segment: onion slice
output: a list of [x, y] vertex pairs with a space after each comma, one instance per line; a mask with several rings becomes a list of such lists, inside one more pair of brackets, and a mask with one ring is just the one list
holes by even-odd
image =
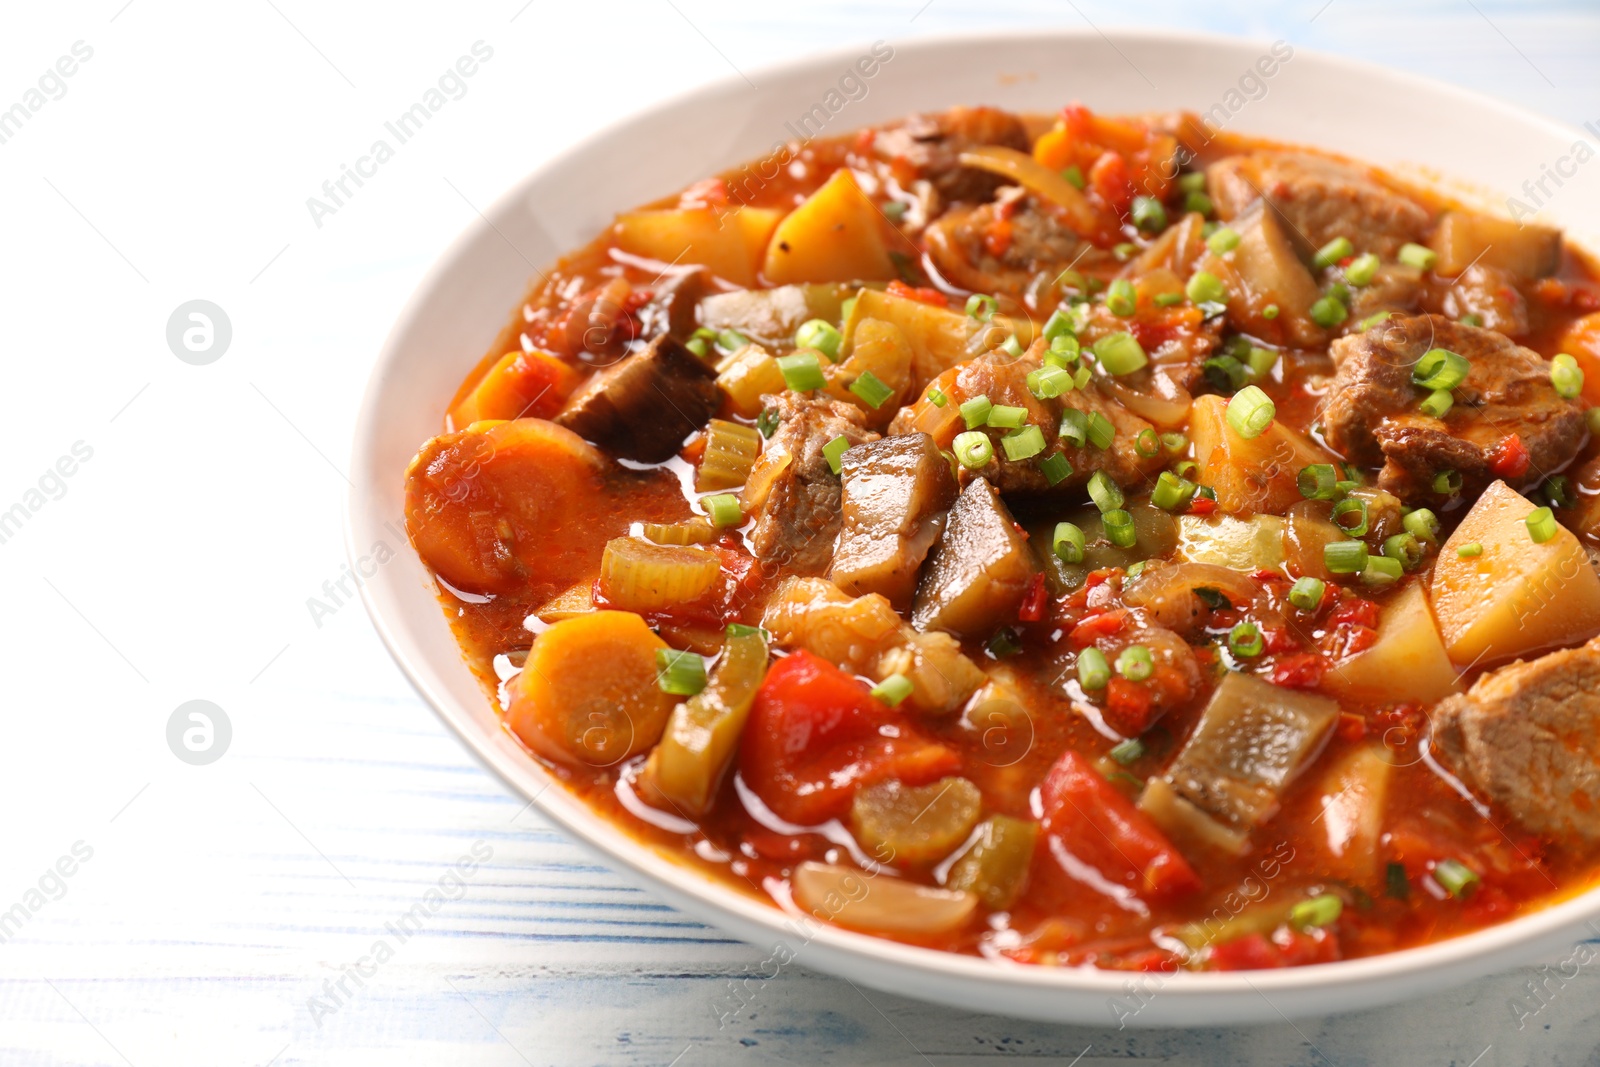
[[998, 145], [984, 145], [959, 154], [959, 163], [1010, 179], [1062, 211], [1067, 225], [1080, 236], [1091, 239], [1104, 237], [1108, 228], [1107, 220], [1096, 210], [1083, 193], [1060, 174], [1046, 167], [1026, 153]]
[[930, 934], [948, 931], [966, 922], [975, 910], [979, 899], [971, 892], [928, 887], [882, 874], [874, 876], [854, 868], [809, 861], [800, 864], [793, 876], [794, 899], [802, 908], [819, 918], [864, 931], [895, 934]]

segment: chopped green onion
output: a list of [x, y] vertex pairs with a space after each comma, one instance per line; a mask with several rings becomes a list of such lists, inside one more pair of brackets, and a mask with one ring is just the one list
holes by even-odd
[[1103, 471], [1096, 471], [1088, 478], [1087, 489], [1090, 497], [1102, 513], [1121, 509], [1125, 502], [1123, 493], [1114, 481]]
[[1206, 187], [1206, 175], [1202, 172], [1196, 171], [1182, 174], [1177, 178], [1177, 185], [1183, 192], [1196, 192], [1203, 191]]
[[821, 319], [810, 319], [799, 327], [795, 335], [795, 343], [798, 348], [809, 348], [821, 351], [831, 360], [837, 361], [842, 338], [840, 331], [828, 321]]
[[1443, 419], [1453, 407], [1454, 399], [1450, 390], [1438, 389], [1433, 391], [1420, 403], [1419, 408], [1423, 415], [1436, 419]]
[[1366, 253], [1353, 260], [1345, 270], [1345, 276], [1349, 284], [1359, 287], [1364, 287], [1372, 282], [1380, 265], [1380, 260], [1375, 254]]
[[760, 636], [765, 640], [770, 639], [770, 632], [759, 626], [752, 626], [740, 623], [729, 623], [726, 630], [726, 635], [731, 638]]
[[1008, 336], [1004, 342], [999, 346], [999, 350], [1004, 352], [1008, 355], [1015, 359], [1021, 358], [1024, 354], [1024, 349], [1016, 336], [1013, 334]]
[[1241, 438], [1252, 439], [1260, 436], [1272, 423], [1276, 414], [1275, 405], [1265, 392], [1255, 385], [1247, 385], [1231, 398], [1226, 409], [1226, 422]]
[[1313, 266], [1317, 269], [1323, 269], [1331, 266], [1343, 259], [1353, 255], [1354, 247], [1352, 243], [1347, 237], [1339, 236], [1329, 241], [1316, 252], [1313, 258]]
[[1357, 328], [1362, 331], [1368, 330], [1380, 323], [1385, 321], [1399, 313], [1392, 310], [1378, 311], [1364, 319], [1359, 323]]
[[1104, 512], [1102, 518], [1106, 535], [1113, 545], [1120, 548], [1134, 548], [1137, 543], [1137, 533], [1131, 514], [1119, 508]]
[[802, 351], [794, 354], [777, 358], [776, 362], [788, 388], [797, 392], [807, 392], [822, 389], [826, 384], [816, 352], [812, 351]]
[[1118, 655], [1115, 666], [1118, 674], [1131, 681], [1143, 681], [1153, 673], [1153, 658], [1149, 649], [1142, 645], [1134, 644], [1127, 647]]
[[1584, 381], [1584, 373], [1570, 353], [1559, 353], [1552, 359], [1550, 371], [1551, 381], [1557, 392], [1562, 398], [1571, 399], [1578, 397], [1582, 390]]
[[994, 658], [999, 659], [1020, 653], [1023, 647], [1016, 640], [1016, 633], [1009, 628], [1002, 628], [994, 634], [986, 646], [987, 650]]
[[1555, 537], [1558, 531], [1558, 524], [1550, 507], [1545, 506], [1534, 509], [1527, 517], [1525, 521], [1531, 539], [1537, 544], [1543, 544]]
[[1161, 448], [1159, 436], [1153, 428], [1146, 428], [1137, 435], [1135, 442], [1136, 451], [1142, 458], [1153, 458], [1159, 454]]
[[904, 201], [890, 200], [882, 205], [882, 210], [885, 216], [895, 223], [902, 218], [909, 207]]
[[843, 435], [838, 435], [823, 446], [822, 452], [834, 474], [839, 474], [841, 470], [842, 455], [850, 446], [849, 440]]
[[1471, 368], [1470, 362], [1462, 356], [1444, 348], [1429, 349], [1412, 368], [1412, 380], [1414, 384], [1429, 390], [1452, 390], [1466, 380]]
[[1127, 578], [1130, 579], [1137, 577], [1143, 570], [1148, 561], [1144, 560], [1140, 560], [1135, 562], [1127, 568], [1125, 573]]
[[1250, 349], [1247, 364], [1248, 370], [1252, 378], [1260, 380], [1268, 376], [1279, 360], [1279, 352], [1269, 349], [1253, 346]]
[[704, 359], [709, 355], [709, 348], [706, 339], [698, 337], [691, 337], [691, 339], [685, 343], [685, 348], [697, 357]]
[[729, 352], [736, 352], [750, 345], [750, 340], [737, 330], [729, 328], [723, 330], [718, 334], [716, 339], [718, 346]]
[[979, 469], [987, 465], [994, 457], [993, 443], [985, 433], [973, 430], [958, 434], [954, 440], [952, 448], [959, 463], [970, 469]]
[[1041, 400], [1057, 397], [1073, 389], [1072, 374], [1059, 366], [1047, 364], [1028, 373], [1026, 377], [1026, 385], [1032, 395]]
[[1047, 320], [1043, 328], [1043, 336], [1052, 343], [1059, 337], [1066, 336], [1075, 336], [1076, 332], [1072, 317], [1065, 309], [1058, 308]]
[[781, 417], [776, 408], [765, 408], [758, 417], [756, 424], [758, 430], [764, 438], [770, 439], [781, 422]]
[[1412, 511], [1403, 518], [1403, 527], [1420, 542], [1431, 544], [1437, 544], [1441, 526], [1437, 516], [1429, 509], [1421, 508]]
[[1422, 561], [1424, 554], [1422, 546], [1417, 537], [1408, 531], [1392, 535], [1385, 539], [1382, 549], [1383, 555], [1399, 562], [1405, 571], [1414, 570]]
[[1162, 448], [1169, 453], [1175, 455], [1182, 452], [1188, 445], [1188, 438], [1182, 433], [1173, 431], [1161, 433], [1159, 437]]
[[936, 386], [931, 386], [927, 395], [927, 399], [937, 407], [943, 408], [948, 404], [948, 397]]
[[1291, 604], [1302, 611], [1313, 612], [1319, 608], [1324, 597], [1326, 585], [1322, 580], [1308, 575], [1296, 580], [1289, 590], [1289, 599]]
[[1259, 628], [1253, 622], [1243, 621], [1234, 626], [1230, 631], [1228, 637], [1228, 647], [1234, 655], [1245, 658], [1252, 658], [1260, 655], [1264, 648], [1264, 640]]
[[1135, 196], [1130, 209], [1131, 219], [1136, 227], [1147, 232], [1158, 232], [1166, 228], [1168, 221], [1166, 210], [1159, 200], [1148, 196]]
[[857, 296], [852, 296], [841, 302], [840, 309], [840, 318], [841, 324], [848, 322], [852, 315], [857, 301]]
[[1553, 508], [1570, 508], [1577, 502], [1571, 488], [1569, 479], [1564, 475], [1550, 476], [1541, 488], [1541, 494], [1549, 505]]
[[1454, 496], [1462, 490], [1464, 483], [1463, 475], [1454, 470], [1445, 470], [1436, 475], [1433, 481], [1433, 488], [1436, 493], [1443, 495]]
[[1082, 650], [1078, 656], [1076, 665], [1080, 684], [1083, 689], [1091, 691], [1102, 689], [1107, 685], [1110, 679], [1110, 667], [1103, 653], [1098, 649], [1092, 646]]
[[1232, 251], [1238, 247], [1242, 239], [1240, 234], [1234, 229], [1225, 226], [1218, 229], [1208, 237], [1206, 242], [1210, 251], [1215, 254], [1222, 255]]
[[1133, 255], [1139, 251], [1139, 245], [1129, 242], [1122, 242], [1113, 246], [1112, 251], [1114, 257], [1120, 262], [1127, 262]]
[[707, 683], [704, 661], [701, 656], [693, 652], [661, 648], [656, 651], [657, 680], [659, 688], [668, 694], [682, 696], [694, 696], [703, 690]]
[[903, 674], [895, 673], [884, 679], [870, 690], [870, 695], [891, 707], [899, 705], [913, 692], [913, 682]]
[[[1332, 520], [1343, 532], [1352, 537], [1362, 537], [1368, 532], [1369, 526], [1368, 508], [1364, 499], [1347, 496], [1335, 503], [1331, 515]], [[1345, 516], [1355, 514], [1360, 516], [1355, 523], [1345, 522]]]
[[1130, 738], [1119, 743], [1110, 750], [1109, 755], [1112, 760], [1123, 766], [1129, 766], [1145, 755], [1146, 750], [1144, 744], [1137, 738]]
[[1166, 292], [1155, 295], [1152, 299], [1154, 304], [1159, 307], [1169, 307], [1174, 306], [1182, 302], [1184, 298], [1183, 294], [1175, 292]]
[[1191, 191], [1186, 194], [1185, 201], [1185, 210], [1207, 216], [1213, 213], [1215, 207], [1213, 201], [1206, 193], [1199, 191]]
[[1402, 577], [1404, 569], [1400, 561], [1386, 556], [1369, 556], [1361, 573], [1361, 582], [1366, 585], [1380, 587], [1392, 584]]
[[1593, 435], [1600, 436], [1600, 407], [1590, 407], [1585, 414], [1585, 421], [1590, 433]]
[[1324, 296], [1313, 303], [1310, 308], [1309, 315], [1313, 322], [1320, 327], [1330, 329], [1342, 323], [1348, 316], [1348, 310], [1344, 304], [1331, 296]]
[[1079, 165], [1073, 164], [1064, 169], [1061, 173], [1062, 177], [1080, 191], [1085, 189], [1087, 184], [1086, 180]]
[[1368, 559], [1368, 548], [1364, 542], [1356, 540], [1332, 542], [1325, 545], [1324, 554], [1324, 565], [1329, 572], [1337, 574], [1360, 574], [1366, 566]]
[[958, 409], [964, 420], [966, 428], [970, 430], [987, 424], [987, 420], [993, 405], [992, 401], [986, 396], [979, 395], [961, 404]]
[[1088, 414], [1087, 428], [1089, 443], [1098, 449], [1103, 450], [1108, 449], [1114, 440], [1115, 429], [1109, 418], [1100, 412], [1096, 411]]
[[1190, 300], [1197, 304], [1206, 303], [1225, 303], [1228, 298], [1228, 291], [1225, 285], [1216, 275], [1202, 270], [1193, 274], [1186, 285], [1186, 294]]
[[1400, 263], [1424, 271], [1431, 270], [1437, 261], [1437, 254], [1432, 250], [1424, 246], [1408, 242], [1401, 247], [1397, 257]]
[[849, 391], [861, 399], [873, 409], [879, 408], [895, 393], [894, 389], [886, 384], [869, 370], [865, 370], [849, 387]]
[[1481, 327], [1483, 324], [1482, 316], [1474, 313], [1467, 313], [1459, 318], [1458, 322], [1462, 325], [1474, 327]]
[[1043, 357], [1044, 364], [1066, 368], [1078, 361], [1080, 354], [1080, 346], [1076, 337], [1070, 334], [1063, 334], [1053, 339]]
[[1262, 309], [1262, 317], [1267, 320], [1273, 320], [1277, 318], [1280, 313], [1280, 307], [1273, 302]]
[[1029, 425], [1002, 438], [1001, 443], [1007, 459], [1017, 462], [1032, 458], [1045, 450], [1046, 443], [1041, 429], [1035, 425]]
[[1057, 434], [1074, 448], [1082, 448], [1088, 440], [1088, 414], [1080, 409], [1067, 407], [1063, 410], [1061, 424]]
[[1219, 390], [1234, 392], [1246, 384], [1249, 375], [1246, 367], [1233, 356], [1226, 354], [1206, 359], [1201, 366], [1208, 381]]
[[1434, 879], [1453, 896], [1459, 899], [1466, 897], [1480, 881], [1479, 875], [1465, 865], [1454, 859], [1439, 860], [1432, 872]]
[[1291, 907], [1290, 922], [1295, 929], [1302, 931], [1329, 926], [1339, 918], [1343, 909], [1343, 899], [1337, 895], [1330, 893], [1322, 893], [1298, 902]]
[[991, 427], [1006, 429], [1019, 429], [1027, 423], [1028, 408], [1020, 406], [1000, 405], [992, 405], [985, 419], [985, 424]]
[[1126, 279], [1117, 279], [1112, 282], [1107, 292], [1106, 305], [1113, 315], [1120, 317], [1128, 317], [1134, 315], [1136, 308], [1136, 295], [1132, 283]]
[[1119, 376], [1129, 374], [1139, 370], [1147, 365], [1148, 359], [1141, 345], [1129, 332], [1116, 332], [1101, 338], [1093, 344], [1093, 351], [1108, 374]]
[[1173, 471], [1178, 477], [1187, 478], [1198, 470], [1198, 465], [1195, 461], [1188, 459], [1182, 459], [1173, 466]]
[[1156, 506], [1167, 511], [1183, 511], [1193, 498], [1196, 487], [1193, 483], [1170, 471], [1162, 471], [1158, 477], [1150, 501]]
[[1338, 486], [1339, 478], [1335, 467], [1330, 464], [1313, 464], [1301, 469], [1297, 475], [1297, 486], [1302, 497], [1306, 499], [1331, 501], [1339, 498], [1342, 494]]
[[1466, 544], [1459, 546], [1457, 552], [1458, 558], [1474, 558], [1480, 556], [1483, 551], [1483, 545], [1479, 542], [1471, 542]]
[[1068, 459], [1062, 454], [1058, 452], [1050, 455], [1041, 460], [1039, 465], [1046, 478], [1048, 484], [1053, 487], [1073, 474], [1074, 468]]
[[1070, 522], [1063, 521], [1056, 524], [1052, 538], [1052, 548], [1058, 558], [1064, 563], [1075, 564], [1082, 561], [1085, 550], [1085, 536], [1080, 527]]
[[1080, 365], [1073, 375], [1074, 387], [1080, 390], [1087, 388], [1092, 375], [1090, 369], [1087, 365]]
[[966, 315], [985, 323], [990, 320], [997, 309], [997, 302], [993, 296], [975, 293], [968, 298], [965, 307]]
[[[738, 527], [744, 520], [741, 503], [737, 494], [725, 493], [702, 498], [701, 503], [713, 527], [722, 528]], [[834, 472], [838, 474], [838, 468], [830, 457], [830, 465], [834, 467]], [[842, 435], [837, 441], [845, 441]]]

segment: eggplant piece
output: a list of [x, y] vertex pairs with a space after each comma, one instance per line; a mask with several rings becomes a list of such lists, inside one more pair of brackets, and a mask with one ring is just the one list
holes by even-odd
[[912, 433], [858, 445], [846, 451], [842, 459], [842, 525], [829, 578], [849, 595], [882, 594], [901, 612], [911, 605], [922, 563], [944, 528], [944, 517], [956, 496], [956, 484], [949, 464], [928, 434]]
[[1231, 672], [1224, 677], [1203, 712], [1199, 725], [1164, 777], [1181, 797], [1228, 826], [1246, 830], [1259, 825], [1276, 813], [1283, 790], [1318, 756], [1339, 716], [1339, 704], [1327, 698], [1274, 686], [1254, 675]]
[[642, 462], [662, 462], [677, 453], [688, 436], [703, 427], [721, 402], [714, 369], [671, 337], [663, 335], [652, 340], [646, 348], [597, 373], [576, 391], [554, 421], [615, 456]]
[[[1284, 227], [1278, 215], [1257, 204], [1228, 223], [1242, 238], [1234, 251], [1221, 255], [1209, 251], [1198, 263], [1198, 268], [1216, 275], [1228, 289], [1227, 310], [1229, 325], [1241, 332], [1273, 341], [1285, 341], [1297, 347], [1319, 347], [1327, 342], [1327, 333], [1309, 318], [1309, 308], [1322, 295], [1313, 276], [1301, 261], [1293, 236]], [[1273, 318], [1268, 318], [1266, 308], [1276, 305], [1279, 310]]]
[[919, 585], [911, 622], [919, 630], [941, 630], [965, 637], [985, 636], [1014, 618], [1035, 571], [1026, 537], [988, 480], [978, 477], [964, 489], [951, 510], [937, 550]]

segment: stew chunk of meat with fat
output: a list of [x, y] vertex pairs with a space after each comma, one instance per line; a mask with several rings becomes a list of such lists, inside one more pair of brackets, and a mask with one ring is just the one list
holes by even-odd
[[1205, 128], [1196, 115], [1105, 116], [1071, 103], [1049, 116], [971, 106], [808, 141], [634, 211], [542, 274], [405, 473], [406, 531], [505, 730], [598, 814], [713, 878], [828, 923], [933, 948], [1040, 966], [1171, 972], [1299, 966], [1399, 950], [1477, 930], [1586, 890], [1600, 872], [1600, 407], [1600, 277], [1557, 228], [1492, 217], [1361, 163]]

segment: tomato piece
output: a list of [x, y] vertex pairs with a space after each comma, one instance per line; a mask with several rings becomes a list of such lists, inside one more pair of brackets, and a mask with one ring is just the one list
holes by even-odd
[[1186, 513], [1198, 516], [1208, 516], [1215, 512], [1218, 503], [1210, 498], [1197, 495], [1192, 500]]
[[1120, 217], [1126, 215], [1130, 208], [1135, 194], [1126, 160], [1117, 152], [1107, 151], [1100, 155], [1090, 169], [1088, 176], [1088, 185], [1106, 206]]
[[1035, 574], [1019, 609], [1018, 617], [1021, 622], [1036, 622], [1042, 619], [1048, 596], [1044, 581], [1043, 572]]
[[1115, 675], [1108, 682], [1104, 714], [1108, 725], [1124, 736], [1135, 736], [1144, 732], [1153, 722], [1154, 697], [1150, 686]]
[[741, 743], [740, 772], [744, 781], [780, 819], [802, 825], [814, 825], [845, 815], [859, 786], [890, 778], [918, 786], [960, 771], [960, 758], [953, 749], [923, 736], [913, 728], [907, 716], [875, 699], [860, 680], [809, 652], [798, 650], [772, 666], [758, 691]]
[[1202, 886], [1196, 872], [1147, 815], [1096, 771], [1089, 759], [1070, 749], [1054, 764], [1040, 788], [1043, 827], [1049, 836], [1077, 862], [1093, 869], [1102, 879], [1151, 901], [1169, 899], [1196, 891]]
[[914, 287], [898, 279], [889, 282], [887, 286], [887, 292], [894, 295], [928, 304], [940, 308], [948, 308], [948, 303], [944, 294], [938, 290], [930, 287]]
[[1128, 612], [1121, 609], [1114, 609], [1085, 619], [1074, 627], [1069, 637], [1070, 643], [1077, 648], [1084, 648], [1092, 644], [1099, 638], [1113, 635], [1121, 631], [1127, 623]]
[[1501, 440], [1488, 454], [1489, 465], [1492, 472], [1500, 478], [1510, 480], [1519, 479], [1526, 474], [1531, 463], [1530, 453], [1518, 434], [1513, 433]]
[[1280, 968], [1335, 961], [1341, 958], [1337, 939], [1325, 929], [1299, 931], [1283, 926], [1270, 937], [1260, 933], [1251, 933], [1213, 947], [1207, 958], [1207, 969], [1219, 971]]
[[1328, 622], [1333, 626], [1352, 624], [1374, 629], [1378, 627], [1380, 619], [1380, 608], [1376, 603], [1348, 593], [1341, 593], [1336, 610], [1329, 615]]
[[1277, 658], [1270, 679], [1273, 684], [1288, 688], [1303, 689], [1314, 689], [1320, 684], [1328, 666], [1326, 658], [1313, 653], [1298, 653]]

